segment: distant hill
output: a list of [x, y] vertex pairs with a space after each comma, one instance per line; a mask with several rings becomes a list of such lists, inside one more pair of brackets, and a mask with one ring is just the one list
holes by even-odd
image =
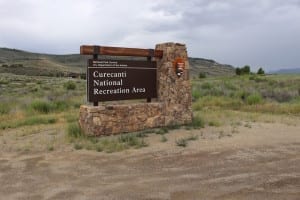
[[208, 76], [231, 76], [235, 75], [235, 69], [233, 66], [224, 64], [217, 63], [216, 61], [208, 59], [200, 58], [189, 58], [189, 62], [191, 67], [190, 74], [193, 76], [198, 77], [198, 76], [200, 72], [204, 73]]
[[276, 74], [300, 74], [300, 68], [291, 68], [287, 69], [281, 69], [276, 71], [272, 71], [269, 73]]
[[[77, 54], [61, 55], [42, 54], [29, 52], [15, 49], [4, 48], [0, 48], [0, 73], [10, 73], [28, 75], [60, 76], [73, 73], [80, 74], [85, 73], [87, 63], [87, 59], [91, 58], [91, 56], [85, 56]], [[223, 76], [234, 75], [235, 71], [233, 67], [229, 65], [220, 64], [213, 60], [206, 59], [200, 58], [189, 58], [190, 68], [190, 75], [197, 78], [200, 72], [204, 73], [208, 76]], [[100, 56], [100, 58], [107, 58], [110, 56]], [[134, 58], [126, 57], [125, 59], [136, 59]]]
[[74, 54], [66, 55], [54, 55], [34, 53], [13, 49], [4, 48], [0, 48], [0, 72], [8, 72], [17, 74], [34, 75], [54, 75], [57, 73], [72, 73], [70, 72], [78, 73], [82, 73], [83, 68], [86, 64], [86, 58], [83, 56]]

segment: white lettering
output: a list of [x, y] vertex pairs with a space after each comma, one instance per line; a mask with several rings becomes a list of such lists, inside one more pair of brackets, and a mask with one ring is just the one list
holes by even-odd
[[132, 89], [132, 93], [145, 93], [146, 91], [146, 89], [144, 88], [137, 88], [133, 87]]

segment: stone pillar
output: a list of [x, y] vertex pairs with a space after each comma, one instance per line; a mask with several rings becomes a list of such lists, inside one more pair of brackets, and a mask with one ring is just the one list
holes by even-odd
[[[158, 101], [164, 103], [165, 126], [171, 125], [182, 124], [186, 124], [192, 122], [192, 110], [191, 105], [192, 101], [191, 92], [191, 86], [189, 78], [189, 65], [186, 47], [184, 44], [174, 43], [165, 43], [161, 44], [157, 44], [156, 47], [157, 50], [163, 50], [163, 59], [157, 59], [158, 73]], [[182, 58], [185, 62], [185, 69], [183, 75], [180, 77], [177, 76], [174, 69], [173, 62], [178, 58]]]

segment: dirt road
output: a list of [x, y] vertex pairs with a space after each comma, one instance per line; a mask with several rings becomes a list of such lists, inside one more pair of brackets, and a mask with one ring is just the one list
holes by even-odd
[[[0, 152], [0, 199], [28, 199], [32, 200], [51, 199], [150, 199], [212, 199], [233, 200], [264, 199], [281, 200], [285, 199], [296, 200], [300, 199], [300, 125], [287, 125], [275, 123], [254, 123], [249, 127], [242, 126], [235, 132], [225, 128], [210, 127], [199, 130], [176, 130], [166, 136], [168, 141], [164, 143], [160, 142], [160, 135], [152, 135], [148, 137], [149, 147], [110, 154], [81, 150], [55, 150], [51, 152], [29, 152], [25, 153], [4, 151]], [[176, 146], [174, 140], [188, 134], [198, 135], [199, 139], [195, 141], [190, 141], [186, 148]]]

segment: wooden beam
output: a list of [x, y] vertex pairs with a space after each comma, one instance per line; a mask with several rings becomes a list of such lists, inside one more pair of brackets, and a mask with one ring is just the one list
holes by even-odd
[[83, 45], [81, 46], [80, 47], [80, 54], [85, 55], [95, 55], [95, 54], [99, 55], [103, 55], [122, 56], [128, 56], [147, 57], [156, 57], [161, 58], [163, 55], [163, 51], [159, 50], [149, 49], [129, 48], [117, 47], [97, 46], [91, 45]]

